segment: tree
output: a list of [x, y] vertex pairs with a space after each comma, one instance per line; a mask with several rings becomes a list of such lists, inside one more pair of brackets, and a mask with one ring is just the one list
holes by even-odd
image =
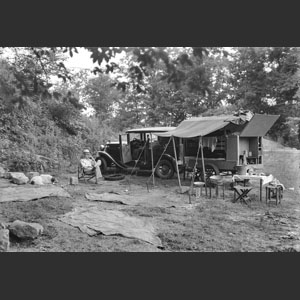
[[98, 74], [98, 76], [94, 78], [90, 78], [87, 82], [85, 86], [82, 91], [85, 100], [88, 104], [94, 108], [96, 115], [100, 120], [104, 120], [111, 119], [115, 113], [116, 107], [123, 96], [121, 92], [116, 89], [113, 85], [113, 82], [110, 77], [104, 74]]
[[299, 68], [299, 52], [297, 48], [291, 47], [266, 47], [260, 48], [246, 47], [236, 49], [236, 53], [230, 67], [231, 76], [230, 83], [234, 90], [233, 97], [228, 101], [240, 108], [249, 109], [256, 113], [281, 114], [279, 119], [269, 132], [272, 137], [277, 138], [284, 132], [286, 132], [288, 126], [287, 118], [290, 116], [298, 117], [298, 107], [299, 97], [297, 93], [299, 86], [299, 78], [298, 74]]

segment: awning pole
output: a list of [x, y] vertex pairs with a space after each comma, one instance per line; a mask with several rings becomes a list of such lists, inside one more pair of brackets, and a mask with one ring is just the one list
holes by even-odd
[[[154, 164], [153, 153], [153, 149], [152, 145], [153, 147], [152, 138], [152, 133], [150, 133], [151, 141], [150, 147], [151, 153], [151, 157], [152, 171], [154, 170]], [[153, 176], [153, 188], [155, 188], [155, 176]]]
[[207, 188], [206, 181], [205, 166], [204, 158], [203, 149], [203, 140], [201, 135], [200, 140], [201, 138], [201, 157], [202, 161], [203, 177], [205, 185], [205, 191], [207, 197]]
[[181, 184], [179, 171], [177, 159], [177, 156], [176, 149], [174, 136], [172, 137], [173, 139], [173, 143], [174, 153], [176, 164], [176, 168], [178, 180], [179, 185], [180, 189], [181, 194], [182, 193], [182, 189]]
[[193, 173], [190, 186], [189, 193], [189, 204], [191, 204], [191, 196], [193, 189], [194, 182], [197, 168], [199, 153], [200, 148], [201, 144], [201, 139], [199, 135], [199, 140], [198, 144], [197, 155], [195, 161], [194, 167], [193, 169]]

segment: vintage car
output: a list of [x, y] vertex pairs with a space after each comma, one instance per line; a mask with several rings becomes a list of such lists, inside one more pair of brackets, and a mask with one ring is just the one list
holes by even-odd
[[[125, 135], [119, 135], [119, 142], [108, 142], [97, 154], [96, 161], [101, 159], [101, 168], [103, 175], [111, 168], [116, 168], [120, 170], [132, 170], [133, 168], [136, 170], [147, 170], [152, 171], [155, 166], [155, 173], [159, 178], [166, 179], [172, 178], [176, 169], [176, 162], [174, 156], [174, 147], [172, 143], [168, 143], [170, 138], [158, 137], [155, 133], [160, 133], [175, 129], [175, 127], [150, 127], [146, 128], [142, 128], [127, 130]], [[176, 153], [179, 154], [179, 139], [176, 139]]]

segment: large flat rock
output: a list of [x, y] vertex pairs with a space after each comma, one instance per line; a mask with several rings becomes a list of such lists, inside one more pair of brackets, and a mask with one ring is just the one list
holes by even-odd
[[60, 197], [71, 197], [69, 193], [67, 192], [62, 188], [58, 186], [52, 185], [46, 185], [44, 186], [23, 186], [9, 187], [5, 187], [0, 189], [0, 202], [21, 201], [26, 201], [38, 199], [47, 197], [51, 197], [55, 196]]

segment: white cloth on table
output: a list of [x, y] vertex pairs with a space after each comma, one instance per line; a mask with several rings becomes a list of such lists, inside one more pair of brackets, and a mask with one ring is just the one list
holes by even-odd
[[274, 177], [271, 173], [269, 176], [261, 175], [240, 175], [235, 174], [232, 178], [233, 183], [234, 181], [239, 180], [241, 181], [245, 179], [253, 179], [255, 180], [262, 179], [262, 185], [264, 185], [273, 181], [274, 179]]

